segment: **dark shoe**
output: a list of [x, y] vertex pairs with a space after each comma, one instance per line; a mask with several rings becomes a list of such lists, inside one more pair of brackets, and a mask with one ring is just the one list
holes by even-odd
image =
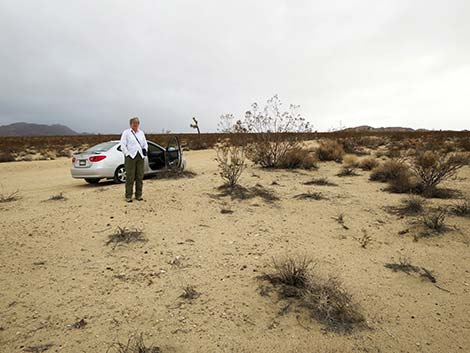
[[136, 200], [139, 201], [143, 201], [143, 197], [136, 197]]
[[126, 202], [129, 203], [133, 202], [131, 198], [126, 198]]

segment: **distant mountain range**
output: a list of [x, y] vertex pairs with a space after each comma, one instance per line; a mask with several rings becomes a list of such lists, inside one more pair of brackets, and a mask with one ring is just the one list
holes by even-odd
[[400, 127], [381, 127], [377, 128], [366, 125], [362, 125], [362, 126], [353, 127], [349, 128], [346, 128], [340, 131], [363, 132], [361, 131], [382, 132], [400, 132], [419, 131], [428, 131], [425, 129], [418, 129], [416, 130], [412, 128]]
[[56, 124], [50, 125], [20, 122], [18, 123], [12, 123], [14, 124], [0, 126], [0, 136], [55, 136], [74, 135], [78, 135], [78, 133], [66, 126], [60, 124]]

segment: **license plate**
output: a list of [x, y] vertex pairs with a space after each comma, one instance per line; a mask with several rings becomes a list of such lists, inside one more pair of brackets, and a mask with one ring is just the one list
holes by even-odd
[[79, 166], [85, 166], [86, 164], [86, 160], [80, 160], [79, 162]]

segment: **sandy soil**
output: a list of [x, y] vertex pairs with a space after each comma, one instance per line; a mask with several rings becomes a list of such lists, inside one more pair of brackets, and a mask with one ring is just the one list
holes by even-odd
[[[383, 207], [398, 205], [404, 196], [383, 192], [384, 184], [369, 182], [367, 171], [356, 177], [336, 178], [340, 165], [322, 162], [318, 171], [267, 171], [256, 168], [247, 169], [240, 182], [246, 186], [260, 184], [276, 193], [280, 200], [271, 202], [258, 198], [239, 200], [219, 196], [216, 187], [221, 184], [212, 151], [186, 152], [189, 168], [197, 174], [194, 178], [171, 180], [151, 179], [144, 181], [145, 202], [123, 203], [123, 186], [105, 182], [94, 187], [69, 176], [69, 160], [0, 163], [0, 182], [5, 192], [20, 189], [21, 200], [0, 204], [0, 352], [22, 352], [40, 344], [53, 344], [46, 352], [104, 352], [116, 340], [124, 342], [131, 333], [144, 333], [147, 342], [160, 346], [166, 352], [470, 352], [470, 219], [451, 216], [446, 220], [453, 229], [440, 236], [413, 241], [412, 218], [389, 214]], [[287, 254], [306, 254], [315, 260], [317, 274], [337, 276], [361, 306], [370, 327], [347, 334], [325, 332], [322, 325], [296, 311], [280, 313], [286, 303], [273, 296], [260, 296], [257, 276], [270, 269], [272, 258]], [[388, 270], [383, 264], [408, 256], [413, 264], [431, 269], [437, 278], [437, 286], [418, 277]], [[113, 248], [104, 244], [118, 226], [141, 228], [148, 241]], [[470, 171], [468, 167], [447, 185], [470, 197]], [[293, 196], [310, 190], [322, 191], [328, 200], [298, 200]], [[301, 183], [324, 175], [339, 186], [306, 186]], [[181, 298], [183, 285], [194, 285], [201, 295], [192, 301]], [[373, 240], [363, 249], [358, 240], [366, 232]], [[454, 200], [430, 200], [429, 206], [453, 204]], [[343, 212], [348, 231], [333, 219]], [[48, 201], [49, 197], [62, 192], [67, 199], [62, 201]], [[82, 319], [88, 323], [82, 328], [71, 328], [72, 324]], [[410, 234], [398, 235], [403, 229], [411, 229]], [[221, 213], [221, 209], [231, 209], [233, 213]]]

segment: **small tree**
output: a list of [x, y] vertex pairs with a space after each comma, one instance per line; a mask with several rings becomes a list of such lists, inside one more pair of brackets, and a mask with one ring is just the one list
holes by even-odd
[[461, 168], [469, 163], [469, 156], [464, 154], [454, 154], [446, 155], [432, 151], [428, 151], [419, 154], [415, 159], [411, 165], [411, 169], [418, 179], [424, 194], [432, 195], [438, 184], [456, 174]]
[[225, 182], [225, 185], [233, 189], [237, 184], [240, 177], [246, 165], [245, 160], [244, 147], [240, 146], [232, 145], [226, 142], [216, 146], [216, 150], [217, 154], [216, 160], [218, 164], [219, 172], [220, 175]]
[[282, 103], [276, 94], [267, 101], [266, 106], [261, 110], [257, 103], [252, 104], [251, 110], [246, 112], [243, 127], [250, 133], [254, 133], [253, 137], [253, 141], [248, 147], [247, 152], [247, 156], [260, 166], [269, 168], [278, 167], [281, 160], [283, 160], [288, 152], [295, 148], [299, 145], [297, 133], [307, 132], [311, 131], [310, 124], [297, 112], [298, 106], [290, 105], [289, 111], [281, 111]]

